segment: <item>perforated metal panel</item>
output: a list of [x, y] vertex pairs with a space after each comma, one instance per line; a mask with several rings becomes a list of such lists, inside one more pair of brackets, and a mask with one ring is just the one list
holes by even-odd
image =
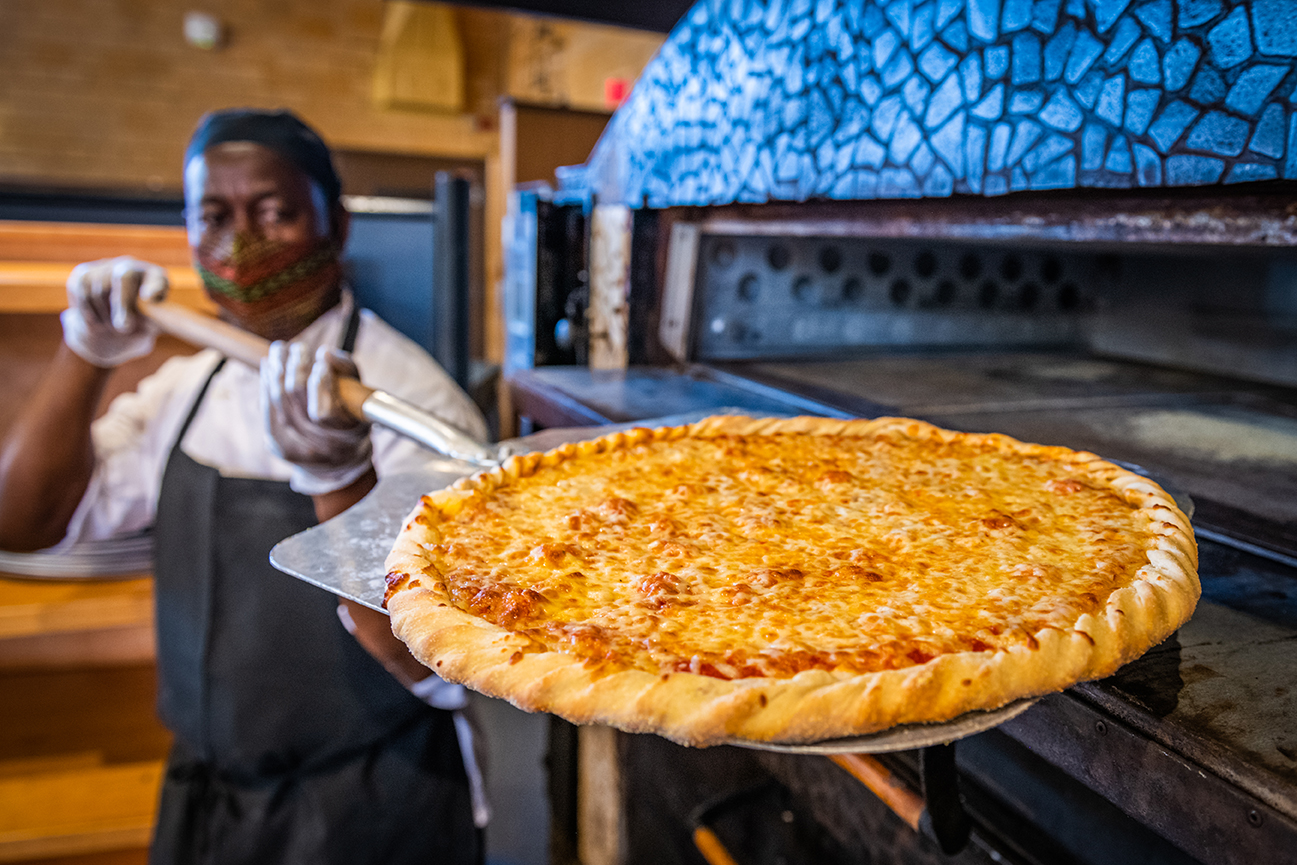
[[693, 357], [713, 360], [781, 356], [805, 356], [884, 346], [999, 346], [1064, 345], [1080, 341], [1082, 320], [1094, 309], [1096, 294], [1110, 279], [1100, 258], [1082, 255], [943, 243], [850, 238], [806, 238], [704, 235], [698, 249], [693, 306]]

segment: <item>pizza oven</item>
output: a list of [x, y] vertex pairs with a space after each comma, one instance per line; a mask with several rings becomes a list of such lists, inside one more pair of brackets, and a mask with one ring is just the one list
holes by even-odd
[[1297, 7], [1279, 0], [871, 0], [848, 2], [700, 3], [679, 23], [585, 164], [562, 171], [560, 186], [518, 189], [506, 223], [507, 397], [520, 430], [696, 416], [720, 410], [841, 417], [914, 416], [945, 426], [1085, 449], [1140, 467], [1192, 500], [1205, 595], [1195, 618], [1165, 643], [1110, 678], [1042, 699], [1022, 715], [952, 746], [847, 759], [727, 748], [691, 751], [657, 738], [554, 723], [550, 761], [556, 861], [613, 862], [1281, 862], [1297, 851], [1297, 256]]

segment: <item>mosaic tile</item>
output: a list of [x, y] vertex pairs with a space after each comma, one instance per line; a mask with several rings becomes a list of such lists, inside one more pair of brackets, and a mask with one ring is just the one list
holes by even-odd
[[1043, 55], [1044, 67], [1044, 79], [1048, 82], [1056, 81], [1061, 77], [1065, 69], [1077, 31], [1075, 24], [1069, 21], [1046, 41]]
[[1147, 31], [1163, 43], [1170, 43], [1172, 36], [1172, 29], [1171, 0], [1154, 0], [1135, 8], [1135, 14]]
[[936, 158], [930, 146], [926, 143], [921, 143], [914, 153], [909, 162], [910, 167], [917, 178], [925, 178], [934, 166]]
[[1200, 70], [1194, 78], [1188, 97], [1201, 105], [1208, 106], [1221, 102], [1227, 93], [1224, 79], [1216, 69], [1209, 67]]
[[963, 0], [938, 0], [936, 11], [935, 25], [939, 29], [943, 28], [963, 10], [964, 6]]
[[903, 33], [909, 33], [912, 7], [912, 0], [893, 0], [893, 2], [887, 3], [884, 8], [884, 14], [896, 29]]
[[1134, 144], [1132, 149], [1135, 165], [1135, 179], [1140, 186], [1159, 186], [1162, 182], [1162, 169], [1161, 162], [1158, 156], [1151, 148], [1141, 144]]
[[904, 165], [923, 140], [923, 134], [921, 129], [908, 112], [903, 110], [891, 139], [888, 156], [893, 163], [900, 165]]
[[[957, 73], [951, 73], [933, 94], [928, 106], [924, 119], [924, 125], [929, 129], [933, 129], [945, 122], [950, 115], [963, 104], [964, 100], [960, 83]], [[992, 117], [984, 119], [995, 119]]]
[[914, 64], [907, 50], [900, 49], [882, 72], [882, 80], [885, 87], [889, 89], [898, 86], [908, 78], [914, 71]]
[[976, 100], [981, 93], [982, 83], [982, 69], [980, 58], [974, 54], [967, 57], [960, 63], [959, 72], [965, 100], [970, 102]]
[[924, 181], [923, 186], [923, 194], [928, 197], [945, 197], [951, 195], [954, 189], [953, 183], [954, 179], [950, 172], [943, 166], [938, 164]]
[[1029, 149], [1040, 137], [1043, 133], [1042, 127], [1036, 122], [1029, 120], [1022, 120], [1015, 123], [1013, 139], [1006, 158], [1007, 165], [1014, 166], [1024, 156]]
[[1253, 27], [1258, 51], [1263, 54], [1280, 57], [1297, 57], [1297, 29], [1293, 25], [1293, 12], [1291, 0], [1253, 0], [1252, 7]]
[[1160, 97], [1160, 91], [1154, 89], [1130, 90], [1127, 96], [1127, 103], [1124, 126], [1130, 132], [1136, 135], [1142, 135], [1147, 128], [1149, 124]]
[[1067, 94], [1065, 90], [1060, 89], [1055, 91], [1041, 110], [1039, 116], [1041, 121], [1046, 125], [1054, 129], [1067, 132], [1074, 132], [1081, 127], [1083, 120], [1083, 114], [1080, 108]]
[[878, 188], [878, 196], [882, 198], [901, 198], [920, 197], [921, 193], [918, 182], [908, 169], [889, 168], [883, 170], [879, 173]]
[[1103, 63], [1112, 66], [1118, 64], [1138, 39], [1141, 33], [1141, 29], [1134, 19], [1129, 17], [1122, 19], [1112, 36], [1102, 56]]
[[1191, 155], [1176, 155], [1167, 158], [1165, 168], [1167, 185], [1173, 186], [1190, 185], [1207, 185], [1216, 183], [1220, 178], [1224, 170], [1225, 164], [1223, 160], [1208, 157]]
[[1106, 80], [1100, 93], [1094, 111], [1098, 117], [1114, 126], [1120, 126], [1122, 121], [1124, 106], [1125, 82], [1124, 75], [1119, 74]]
[[1011, 94], [1009, 104], [1009, 114], [1034, 114], [1039, 110], [1044, 102], [1044, 92], [1037, 89], [1017, 90]]
[[564, 173], [564, 194], [580, 190], [639, 206], [784, 200], [1003, 194], [1019, 190], [1237, 183], [1297, 177], [1297, 0], [743, 0], [704, 0], [689, 12], [644, 71], [626, 103], [617, 111], [584, 170]]
[[990, 147], [987, 158], [987, 172], [998, 173], [1004, 169], [1009, 144], [1014, 128], [1008, 123], [997, 123], [991, 134]]
[[1164, 83], [1168, 91], [1178, 91], [1187, 83], [1195, 68], [1201, 54], [1200, 50], [1195, 43], [1188, 39], [1179, 39], [1167, 53], [1163, 60]]
[[1014, 37], [1012, 45], [1012, 55], [1011, 80], [1014, 85], [1020, 85], [1038, 82], [1042, 78], [1041, 57], [1041, 44], [1037, 35], [1025, 32]]
[[1146, 38], [1137, 45], [1128, 62], [1127, 67], [1133, 81], [1148, 85], [1155, 85], [1161, 83], [1160, 64], [1160, 58], [1151, 38]]
[[961, 177], [964, 173], [963, 146], [965, 134], [965, 112], [960, 112], [932, 136], [931, 140], [933, 148], [950, 168], [954, 177]]
[[971, 112], [974, 116], [980, 119], [990, 121], [998, 119], [1004, 111], [1004, 84], [997, 84], [983, 99], [974, 106]]
[[931, 4], [925, 4], [915, 11], [910, 32], [910, 41], [911, 49], [916, 52], [921, 52], [929, 45], [935, 36], [934, 27], [934, 10]]
[[984, 50], [986, 76], [991, 79], [996, 80], [1002, 79], [1008, 70], [1009, 60], [1009, 46], [993, 46]]
[[1178, 25], [1181, 30], [1192, 28], [1210, 21], [1220, 15], [1224, 10], [1224, 6], [1221, 0], [1181, 0], [1178, 4]]
[[1058, 24], [1058, 17], [1061, 6], [1061, 0], [1036, 0], [1032, 14], [1031, 27], [1038, 32], [1048, 35], [1056, 31]]
[[983, 173], [985, 165], [987, 136], [986, 128], [979, 126], [971, 126], [966, 130], [964, 146], [964, 168], [969, 190], [975, 193], [981, 191]]
[[1176, 101], [1167, 106], [1149, 128], [1148, 133], [1161, 153], [1167, 154], [1187, 127], [1198, 115], [1199, 111], [1183, 101]]
[[888, 150], [867, 134], [864, 134], [857, 142], [853, 158], [853, 164], [858, 167], [880, 168], [884, 164]]
[[1283, 177], [1290, 179], [1297, 178], [1297, 111], [1289, 116], [1288, 127], [1286, 161], [1283, 170]]
[[872, 44], [872, 56], [874, 67], [880, 69], [885, 66], [901, 43], [900, 37], [894, 30], [888, 29], [875, 39]]
[[998, 28], [999, 0], [966, 0], [966, 7], [969, 31], [974, 38], [986, 43], [994, 42], [998, 35]]
[[1101, 87], [1104, 82], [1103, 76], [1098, 70], [1094, 70], [1085, 76], [1073, 91], [1078, 102], [1087, 109], [1093, 108], [1101, 92]]
[[1101, 34], [1111, 26], [1125, 10], [1131, 0], [1093, 0], [1094, 12], [1098, 30]]
[[1033, 5], [1032, 0], [1002, 0], [1000, 20], [1000, 34], [1006, 34], [1016, 32], [1026, 28], [1030, 25], [1033, 11]]
[[1225, 107], [1239, 114], [1253, 115], [1258, 112], [1265, 101], [1287, 74], [1289, 70], [1284, 66], [1268, 64], [1252, 66], [1244, 71], [1230, 88], [1225, 100]]
[[952, 24], [940, 33], [941, 42], [953, 50], [962, 53], [967, 51], [969, 46], [968, 31], [963, 21], [959, 20]]
[[1072, 151], [1074, 147], [1074, 141], [1069, 137], [1056, 134], [1051, 134], [1042, 142], [1026, 154], [1021, 161], [1022, 168], [1033, 176], [1044, 167], [1055, 162], [1058, 158]]
[[1278, 159], [1284, 154], [1284, 110], [1279, 104], [1271, 104], [1263, 111], [1248, 148], [1252, 152]]
[[1104, 164], [1107, 170], [1119, 174], [1126, 174], [1132, 171], [1133, 165], [1130, 148], [1126, 140], [1121, 137], [1115, 137]]
[[1085, 126], [1082, 136], [1082, 150], [1081, 169], [1089, 171], [1097, 170], [1103, 167], [1105, 151], [1107, 140], [1107, 130], [1100, 124], [1091, 123]]
[[915, 115], [921, 115], [926, 111], [928, 97], [931, 91], [930, 85], [922, 79], [916, 76], [909, 79], [902, 88], [902, 95], [907, 105]]
[[984, 194], [988, 196], [994, 196], [1007, 194], [1009, 190], [1007, 179], [1000, 175], [993, 175], [986, 178], [984, 189]]
[[1236, 163], [1232, 167], [1224, 182], [1228, 184], [1246, 182], [1269, 180], [1277, 178], [1277, 170], [1273, 165], [1261, 163]]
[[939, 83], [958, 62], [959, 58], [951, 51], [939, 43], [932, 43], [920, 55], [918, 59], [918, 69], [934, 84]]
[[1228, 69], [1248, 59], [1252, 51], [1251, 38], [1247, 10], [1240, 5], [1226, 19], [1212, 28], [1207, 34], [1207, 41], [1213, 62], [1222, 69]]
[[1071, 84], [1075, 84], [1089, 69], [1092, 64], [1104, 53], [1105, 44], [1087, 30], [1082, 30], [1074, 40], [1069, 58], [1065, 70], [1065, 80]]
[[1187, 139], [1187, 146], [1192, 149], [1206, 151], [1220, 155], [1236, 156], [1243, 151], [1250, 130], [1246, 122], [1219, 111], [1211, 111], [1195, 124]]

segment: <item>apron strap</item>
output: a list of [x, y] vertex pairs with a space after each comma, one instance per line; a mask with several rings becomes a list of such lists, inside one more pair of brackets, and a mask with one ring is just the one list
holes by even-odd
[[[206, 393], [215, 377], [222, 369], [228, 358], [223, 356], [215, 366], [202, 386], [193, 402], [176, 439], [177, 444], [181, 441], [195, 418], [202, 403]], [[360, 325], [360, 307], [354, 304], [338, 346], [344, 351], [351, 353], [354, 348]]]
[[194, 400], [175, 440], [177, 449], [184, 437], [189, 427], [195, 418], [202, 403], [206, 393], [215, 377], [225, 365], [227, 358], [222, 356], [205, 381]]
[[339, 349], [348, 353], [353, 353], [360, 323], [360, 307], [353, 302], [353, 306], [346, 326], [344, 330], [339, 345]]

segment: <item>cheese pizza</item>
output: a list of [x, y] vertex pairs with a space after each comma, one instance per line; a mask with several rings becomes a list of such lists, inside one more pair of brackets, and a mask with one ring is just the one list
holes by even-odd
[[714, 417], [693, 425], [628, 431], [519, 457], [424, 497], [409, 517], [387, 562], [387, 602], [395, 632], [421, 661], [443, 676], [532, 711], [550, 711], [577, 723], [603, 723], [699, 746], [737, 740], [796, 744], [864, 734], [904, 723], [940, 722], [1109, 674], [1161, 641], [1190, 616], [1199, 595], [1196, 547], [1188, 519], [1156, 483], [1091, 454], [1019, 442], [1003, 435], [963, 434], [908, 419], [851, 420]]

